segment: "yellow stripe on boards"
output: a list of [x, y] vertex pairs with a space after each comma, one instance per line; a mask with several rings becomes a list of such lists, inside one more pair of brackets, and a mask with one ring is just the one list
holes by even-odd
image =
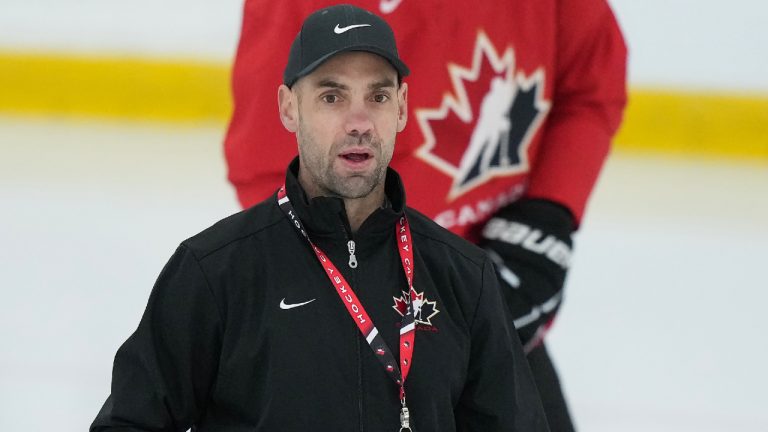
[[[165, 61], [136, 58], [106, 58], [0, 52], [0, 113], [89, 117], [185, 123], [207, 121], [225, 123], [230, 115], [229, 66], [220, 63]], [[618, 149], [686, 154], [738, 157], [768, 161], [768, 94], [750, 95], [636, 88], [632, 90], [623, 125], [615, 141]]]
[[616, 147], [622, 149], [687, 154], [722, 156], [768, 160], [768, 95], [749, 95], [705, 92], [687, 92], [671, 90], [666, 91], [645, 89], [633, 89], [622, 126], [616, 139]]
[[176, 122], [192, 122], [204, 120], [224, 121], [230, 114], [229, 68], [219, 63], [189, 62], [178, 62], [128, 58], [77, 57], [64, 55], [35, 55], [0, 53], [0, 112], [16, 114], [81, 116]]

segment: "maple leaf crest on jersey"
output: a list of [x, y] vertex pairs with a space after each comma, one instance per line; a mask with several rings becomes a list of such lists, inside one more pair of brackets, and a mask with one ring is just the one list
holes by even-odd
[[[411, 289], [414, 295], [413, 307], [414, 313], [414, 321], [419, 324], [430, 326], [432, 326], [431, 319], [437, 315], [440, 311], [438, 310], [436, 301], [429, 301], [429, 299], [425, 297], [424, 292], [419, 293], [412, 288]], [[403, 292], [400, 297], [393, 297], [394, 301], [393, 309], [395, 309], [399, 315], [404, 316], [407, 312], [411, 297], [409, 293]]]
[[[529, 75], [516, 69], [514, 50], [509, 46], [500, 56], [487, 35], [480, 30], [477, 37], [471, 66], [467, 68], [453, 63], [447, 65], [454, 91], [445, 94], [439, 108], [416, 108], [415, 113], [424, 138], [424, 143], [416, 152], [417, 157], [454, 179], [447, 199], [452, 200], [495, 177], [519, 174], [529, 171], [528, 156], [528, 147], [550, 107], [550, 102], [543, 98], [544, 72], [541, 67]], [[470, 137], [468, 142], [455, 143], [455, 136]]]

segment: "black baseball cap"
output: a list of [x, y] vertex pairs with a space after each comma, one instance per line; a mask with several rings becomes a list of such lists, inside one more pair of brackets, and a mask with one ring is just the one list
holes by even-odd
[[288, 62], [284, 71], [284, 84], [290, 87], [300, 78], [309, 74], [333, 55], [348, 51], [364, 51], [377, 54], [389, 61], [396, 70], [401, 78], [409, 74], [409, 69], [399, 58], [393, 31], [382, 18], [364, 9], [346, 4], [320, 9], [306, 18], [300, 31], [291, 45]]

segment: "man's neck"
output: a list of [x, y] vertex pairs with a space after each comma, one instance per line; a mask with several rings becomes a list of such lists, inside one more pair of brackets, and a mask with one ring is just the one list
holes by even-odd
[[350, 228], [353, 233], [357, 231], [365, 220], [375, 211], [383, 205], [385, 197], [383, 184], [378, 186], [366, 197], [354, 199], [343, 199]]
[[[346, 213], [350, 228], [353, 233], [357, 231], [365, 220], [375, 211], [385, 203], [385, 189], [383, 181], [381, 184], [377, 185], [372, 192], [362, 198], [345, 198], [341, 197], [344, 203]], [[300, 184], [310, 199], [320, 196], [336, 196], [320, 190], [317, 186], [311, 179], [304, 178], [300, 169], [298, 179]]]

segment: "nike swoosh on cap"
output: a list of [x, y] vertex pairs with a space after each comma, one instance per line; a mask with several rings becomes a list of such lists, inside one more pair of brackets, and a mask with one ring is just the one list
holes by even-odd
[[285, 302], [285, 298], [283, 298], [280, 303], [280, 309], [286, 310], [298, 307], [303, 306], [312, 302], [315, 300], [314, 298], [308, 301], [299, 303], [290, 304], [286, 304]]
[[338, 23], [334, 29], [334, 33], [339, 34], [345, 33], [347, 31], [355, 28], [364, 27], [368, 27], [372, 25], [370, 24], [356, 24], [343, 27], [339, 27]]

